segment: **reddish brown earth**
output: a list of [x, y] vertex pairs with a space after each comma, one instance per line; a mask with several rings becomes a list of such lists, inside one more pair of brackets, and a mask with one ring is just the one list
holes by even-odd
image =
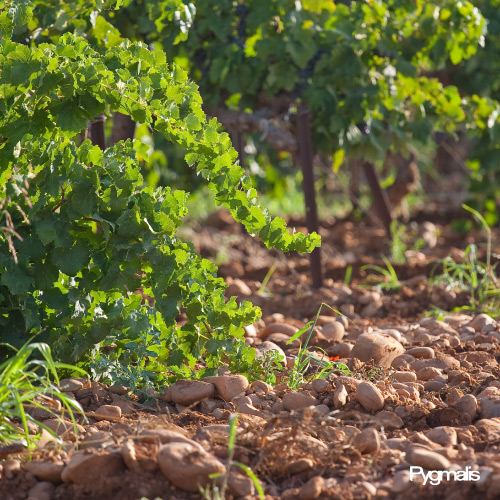
[[[221, 373], [218, 379], [205, 379], [205, 383], [177, 382], [146, 405], [123, 389], [78, 380], [68, 388], [82, 404], [88, 417], [76, 436], [72, 427], [58, 429], [65, 443], [59, 447], [47, 435], [36, 452], [0, 449], [0, 500], [137, 500], [141, 498], [202, 499], [197, 486], [209, 482], [208, 473], [226, 471], [229, 415], [240, 414], [234, 459], [250, 467], [261, 481], [267, 499], [435, 499], [500, 499], [500, 404], [499, 359], [500, 323], [489, 316], [470, 312], [447, 315], [440, 321], [425, 314], [434, 306], [446, 310], [469, 305], [469, 295], [431, 287], [427, 279], [437, 259], [450, 255], [459, 261], [468, 243], [483, 244], [486, 236], [478, 230], [464, 235], [450, 230], [449, 217], [431, 219], [440, 236], [427, 235], [427, 246], [418, 252], [409, 252], [407, 264], [395, 267], [403, 286], [396, 294], [361, 288], [370, 273], [362, 268], [365, 264], [383, 264], [379, 255], [389, 255], [388, 241], [380, 229], [349, 221], [324, 223], [322, 248], [325, 279], [323, 289], [311, 290], [308, 274], [308, 257], [270, 252], [257, 241], [241, 235], [240, 228], [220, 212], [211, 216], [204, 226], [186, 234], [204, 257], [225, 259], [218, 269], [229, 284], [228, 292], [262, 307], [263, 319], [247, 331], [247, 342], [257, 347], [268, 341], [285, 350], [289, 367], [297, 353], [297, 345], [286, 345], [287, 338], [314, 317], [323, 301], [349, 317], [348, 323], [324, 307], [311, 343], [350, 367], [350, 377], [338, 371], [291, 392], [285, 382], [273, 387]], [[452, 480], [423, 485], [421, 475], [410, 480], [410, 466], [433, 470], [478, 472], [478, 481]], [[232, 466], [226, 498], [258, 499], [251, 481]], [[264, 278], [273, 264], [277, 266], [264, 291], [259, 292]], [[352, 266], [352, 279], [348, 286], [343, 284], [347, 264]], [[417, 216], [416, 230], [422, 231], [429, 216]], [[494, 230], [494, 249], [498, 248], [499, 232]], [[291, 221], [300, 231], [301, 221]], [[319, 369], [312, 365], [310, 375]]]

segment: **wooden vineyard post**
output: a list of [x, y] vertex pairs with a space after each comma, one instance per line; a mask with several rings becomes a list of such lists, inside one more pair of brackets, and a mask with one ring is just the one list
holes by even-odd
[[357, 159], [351, 158], [348, 162], [350, 172], [349, 193], [350, 198], [354, 209], [360, 209], [359, 202], [360, 193], [359, 186], [359, 165]]
[[103, 114], [101, 114], [92, 121], [88, 123], [88, 132], [89, 138], [93, 145], [97, 145], [103, 151], [106, 147], [104, 129], [104, 123], [107, 117]]
[[[299, 153], [299, 157], [303, 174], [303, 188], [305, 197], [306, 215], [306, 223], [309, 233], [315, 232], [319, 232], [319, 228], [313, 170], [313, 154], [310, 124], [310, 111], [306, 106], [302, 105], [298, 107], [297, 116], [297, 140]], [[316, 247], [310, 255], [312, 280], [313, 288], [320, 288], [322, 285], [322, 272], [320, 248]]]
[[113, 124], [110, 141], [110, 146], [112, 146], [121, 140], [134, 139], [135, 130], [136, 126], [136, 122], [129, 116], [118, 112], [114, 112], [113, 115]]
[[374, 204], [377, 214], [385, 228], [388, 237], [391, 237], [392, 207], [386, 192], [382, 189], [376, 172], [373, 163], [365, 161], [363, 163], [363, 167], [366, 179], [373, 195]]

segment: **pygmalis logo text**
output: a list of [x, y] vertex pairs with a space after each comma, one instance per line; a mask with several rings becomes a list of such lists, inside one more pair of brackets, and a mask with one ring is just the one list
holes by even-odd
[[438, 485], [443, 481], [478, 481], [480, 478], [480, 471], [471, 470], [471, 466], [466, 466], [465, 470], [435, 470], [425, 471], [421, 466], [410, 466], [410, 481], [415, 481], [419, 475], [423, 478], [423, 485], [426, 485], [428, 481], [432, 485]]

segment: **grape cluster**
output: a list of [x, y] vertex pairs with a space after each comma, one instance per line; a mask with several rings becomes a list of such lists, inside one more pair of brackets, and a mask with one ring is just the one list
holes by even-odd
[[209, 68], [207, 62], [207, 53], [205, 49], [199, 48], [193, 55], [193, 59], [196, 68], [200, 70], [201, 74], [201, 82], [208, 80], [208, 74]]
[[304, 88], [308, 85], [308, 81], [313, 75], [315, 67], [322, 55], [326, 53], [326, 48], [320, 47], [316, 52], [313, 57], [309, 60], [305, 68], [299, 69], [297, 73], [300, 79], [295, 88], [293, 94], [297, 97], [299, 96], [303, 88]]
[[246, 17], [248, 13], [248, 7], [243, 4], [239, 4], [236, 8], [235, 12], [239, 20], [237, 31], [238, 37], [241, 41], [246, 42]]
[[237, 44], [240, 48], [244, 49], [245, 44], [247, 35], [246, 32], [246, 17], [249, 11], [248, 7], [243, 4], [238, 4], [235, 10], [235, 14], [238, 19], [237, 30], [237, 37], [232, 35], [230, 38], [230, 41]]
[[369, 135], [371, 131], [371, 127], [369, 123], [363, 122], [360, 122], [356, 123], [356, 126], [363, 136], [364, 135]]

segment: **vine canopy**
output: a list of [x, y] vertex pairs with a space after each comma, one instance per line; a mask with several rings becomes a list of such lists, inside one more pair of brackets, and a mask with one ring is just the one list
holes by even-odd
[[[214, 191], [217, 204], [227, 207], [252, 235], [258, 234], [267, 246], [289, 251], [309, 252], [319, 244], [319, 236], [290, 233], [282, 219], [271, 217], [256, 201], [257, 193], [236, 161], [237, 155], [227, 134], [219, 131], [217, 120], [206, 120], [197, 86], [189, 80], [186, 72], [175, 64], [167, 64], [165, 53], [159, 48], [151, 50], [143, 43], [120, 39], [118, 44], [99, 51], [99, 44], [69, 31], [49, 43], [28, 46], [5, 38], [0, 45], [0, 112], [4, 118], [0, 126], [0, 179], [2, 220], [0, 236], [0, 320], [3, 341], [19, 346], [35, 332], [50, 340], [63, 357], [80, 359], [102, 342], [134, 340], [148, 332], [163, 339], [155, 358], [179, 370], [192, 368], [198, 359], [206, 359], [207, 369], [214, 369], [227, 353], [239, 353], [232, 361], [252, 360], [255, 353], [242, 342], [242, 326], [256, 320], [259, 312], [247, 302], [238, 306], [233, 298], [225, 302], [223, 281], [216, 276], [216, 267], [196, 254], [191, 243], [181, 241], [176, 233], [186, 212], [186, 192], [144, 187], [137, 160], [148, 156], [148, 147], [138, 141], [121, 142], [103, 151], [81, 137], [88, 121], [100, 114], [120, 111], [186, 149], [186, 160]], [[17, 24], [25, 24], [31, 13], [32, 2], [19, 2], [0, 12], [3, 34], [11, 33]], [[183, 308], [189, 321], [181, 327], [175, 321]], [[144, 297], [155, 299], [149, 305]], [[99, 26], [96, 14], [92, 21]]]

